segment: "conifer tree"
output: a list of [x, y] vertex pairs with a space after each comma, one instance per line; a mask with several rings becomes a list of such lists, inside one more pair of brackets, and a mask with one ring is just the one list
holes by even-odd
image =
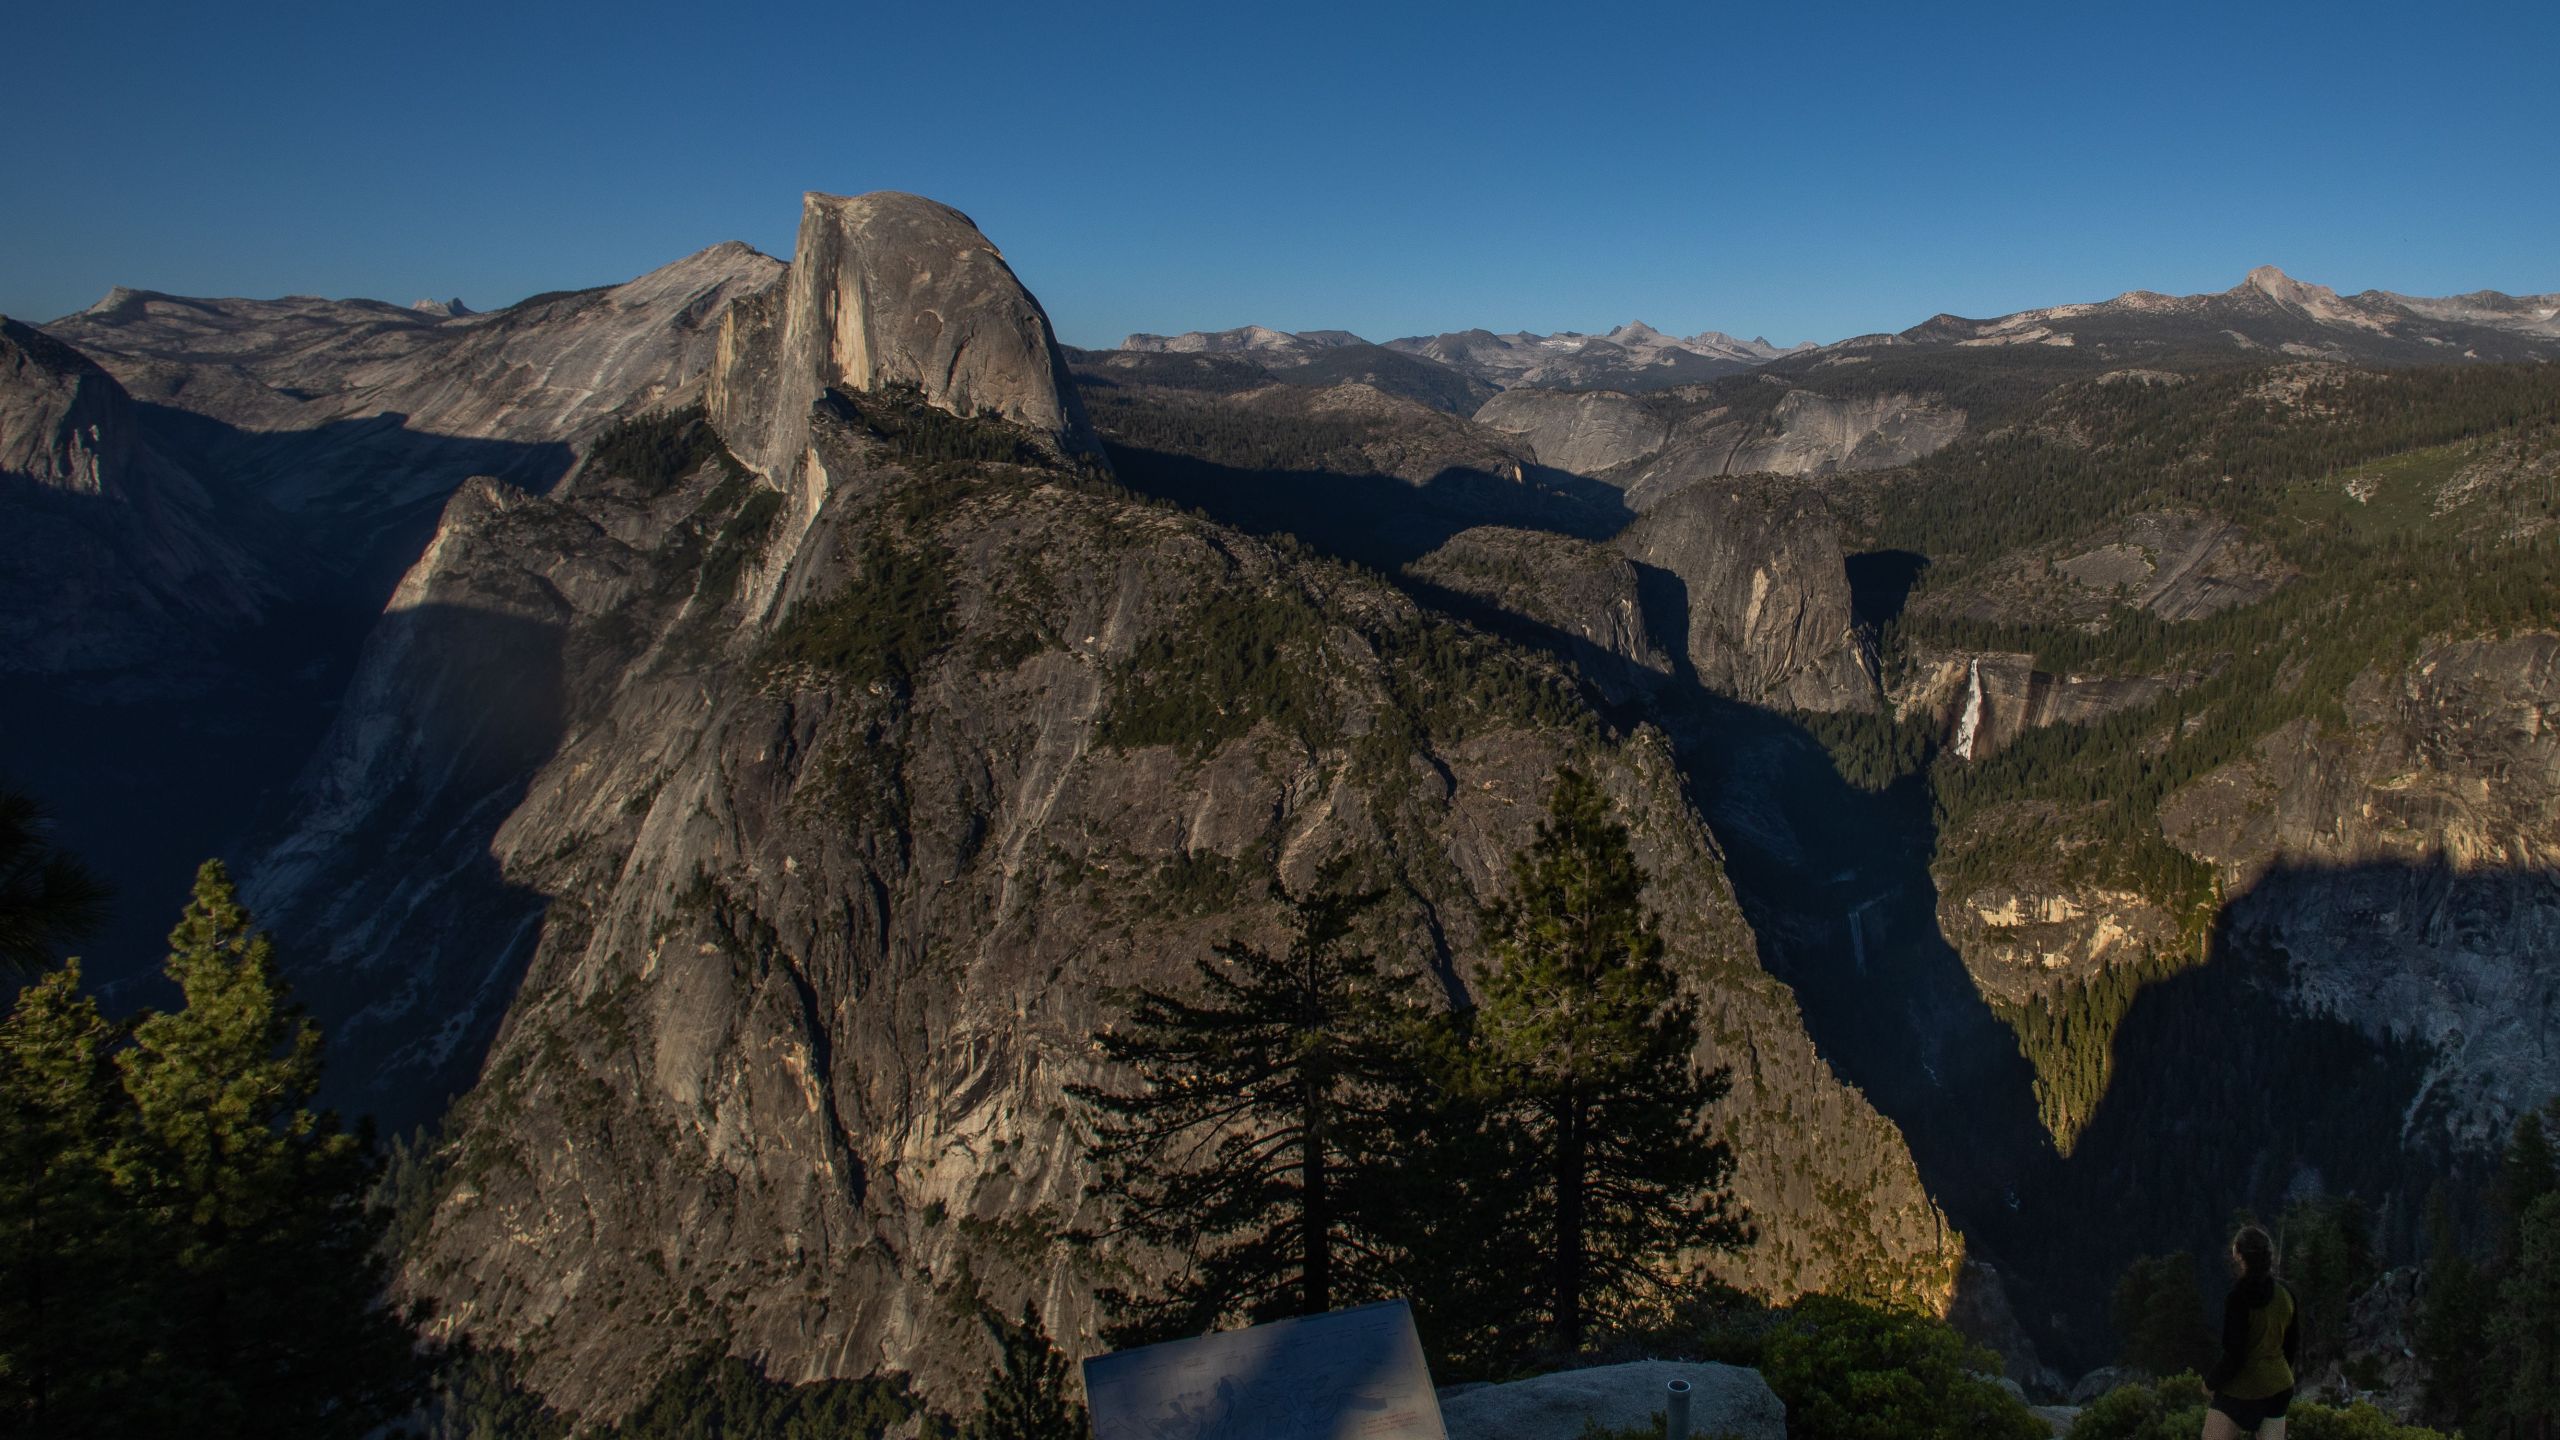
[[2135, 1258], [2120, 1280], [2112, 1297], [2111, 1314], [2122, 1342], [2124, 1362], [2157, 1377], [2202, 1370], [2213, 1361], [2214, 1342], [2205, 1320], [2205, 1304], [2197, 1282], [2195, 1261], [2191, 1254], [2181, 1253]]
[[1560, 773], [1532, 846], [1513, 860], [1509, 893], [1486, 917], [1494, 962], [1484, 980], [1475, 1026], [1492, 1071], [1528, 1109], [1544, 1161], [1548, 1324], [1562, 1349], [1579, 1350], [1591, 1319], [1610, 1303], [1664, 1283], [1663, 1265], [1685, 1248], [1738, 1249], [1753, 1237], [1723, 1187], [1734, 1169], [1730, 1148], [1711, 1137], [1704, 1112], [1730, 1089], [1729, 1068], [1702, 1073], [1691, 1062], [1698, 1037], [1695, 1004], [1681, 996], [1644, 894], [1647, 878], [1634, 857], [1627, 828], [1609, 816], [1606, 796], [1589, 777], [1569, 768]]
[[44, 840], [45, 818], [32, 798], [0, 790], [0, 973], [32, 978], [53, 964], [57, 947], [96, 927], [105, 912], [105, 890], [85, 868]]
[[2560, 1192], [2539, 1197], [2527, 1209], [2518, 1228], [2518, 1248], [2499, 1288], [2500, 1304], [2491, 1325], [2497, 1407], [2512, 1434], [2547, 1440], [2560, 1428]]
[[1274, 895], [1291, 905], [1291, 938], [1278, 955], [1232, 939], [1196, 963], [1198, 998], [1139, 989], [1125, 1027], [1097, 1037], [1104, 1054], [1134, 1073], [1134, 1090], [1076, 1087], [1073, 1092], [1096, 1117], [1097, 1193], [1119, 1196], [1121, 1230], [1151, 1245], [1188, 1255], [1188, 1265], [1155, 1297], [1106, 1290], [1104, 1300], [1123, 1317], [1108, 1333], [1116, 1344], [1203, 1333], [1223, 1321], [1309, 1314], [1383, 1294], [1397, 1197], [1389, 1180], [1400, 1149], [1389, 1121], [1412, 1084], [1412, 1019], [1353, 936], [1356, 920], [1379, 896], [1346, 891], [1336, 865], [1304, 896]]
[[25, 988], [0, 1029], [0, 1432], [72, 1437], [133, 1433], [137, 1369], [147, 1359], [131, 1342], [150, 1319], [140, 1255], [146, 1237], [114, 1189], [107, 1163], [122, 1118], [110, 1049], [119, 1035], [80, 988], [77, 960]]
[[2425, 1221], [2430, 1250], [2414, 1344], [2426, 1370], [2425, 1405], [2431, 1422], [2464, 1425], [2473, 1413], [2480, 1397], [2487, 1341], [2488, 1313], [2495, 1296], [2476, 1263], [2460, 1249], [2448, 1200], [2440, 1183], [2429, 1196]]
[[983, 1317], [999, 1343], [999, 1368], [984, 1390], [978, 1412], [962, 1427], [959, 1440], [1084, 1440], [1087, 1429], [1086, 1408], [1069, 1397], [1068, 1362], [1052, 1340], [1033, 1306], [1026, 1300], [1019, 1322], [1008, 1322], [991, 1312]]
[[2497, 1194], [2501, 1221], [2497, 1256], [2502, 1260], [2510, 1260], [2519, 1252], [2523, 1219], [2537, 1200], [2560, 1187], [2560, 1165], [2556, 1165], [2545, 1116], [2553, 1107], [2546, 1107], [2545, 1112], [2529, 1111], [2518, 1119], [2502, 1161]]
[[113, 1160], [118, 1186], [160, 1237], [153, 1359], [171, 1425], [197, 1435], [360, 1436], [408, 1407], [424, 1377], [408, 1325], [376, 1303], [387, 1276], [376, 1246], [383, 1221], [365, 1206], [374, 1171], [365, 1142], [311, 1105], [320, 1079], [321, 1033], [285, 993], [267, 936], [253, 930], [222, 864], [207, 861], [171, 943], [166, 969], [185, 997], [183, 1009], [142, 1019], [117, 1061], [131, 1109], [131, 1130]]

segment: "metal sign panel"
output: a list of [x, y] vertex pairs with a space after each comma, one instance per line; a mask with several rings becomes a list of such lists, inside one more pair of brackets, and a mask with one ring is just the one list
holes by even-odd
[[1094, 1357], [1082, 1366], [1095, 1440], [1446, 1440], [1436, 1396], [1407, 1302], [1396, 1300]]

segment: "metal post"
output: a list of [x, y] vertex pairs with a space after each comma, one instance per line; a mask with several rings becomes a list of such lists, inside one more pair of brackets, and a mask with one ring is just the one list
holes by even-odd
[[1676, 1379], [1667, 1382], [1666, 1440], [1688, 1440], [1690, 1429], [1690, 1413], [1691, 1387], [1687, 1381]]

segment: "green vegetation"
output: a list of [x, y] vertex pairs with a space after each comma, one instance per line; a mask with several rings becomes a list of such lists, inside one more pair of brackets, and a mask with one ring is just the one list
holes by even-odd
[[1186, 1257], [1185, 1267], [1153, 1295], [1106, 1291], [1117, 1345], [1200, 1334], [1223, 1323], [1308, 1314], [1399, 1293], [1389, 1272], [1397, 1213], [1408, 1202], [1392, 1179], [1399, 1142], [1393, 1121], [1417, 1083], [1408, 1037], [1422, 1022], [1354, 939], [1355, 925], [1381, 894], [1346, 890], [1337, 867], [1306, 895], [1288, 896], [1292, 935], [1279, 955], [1231, 940], [1195, 964], [1199, 1000], [1142, 988], [1132, 998], [1126, 1024], [1097, 1036], [1106, 1055], [1132, 1072], [1134, 1089], [1077, 1086], [1072, 1092], [1094, 1116], [1095, 1193], [1117, 1197], [1118, 1229], [1140, 1241]]
[[948, 645], [954, 637], [947, 556], [935, 541], [904, 542], [874, 533], [841, 586], [823, 598], [798, 604], [770, 638], [762, 655], [766, 667], [807, 666], [857, 686], [891, 682], [902, 690], [910, 688], [925, 662]]
[[[636, 1408], [617, 1425], [587, 1429], [580, 1440], [817, 1440], [817, 1436], [876, 1440], [924, 1409], [903, 1375], [791, 1384], [774, 1380], [741, 1358], [703, 1356], [666, 1373]], [[928, 1414], [922, 1435], [930, 1440], [949, 1440], [951, 1426]]]
[[2106, 1091], [2113, 1072], [2115, 1034], [2137, 995], [2153, 982], [2187, 968], [2186, 956], [2173, 956], [2105, 967], [2091, 976], [2067, 982], [2055, 992], [2020, 1002], [1993, 1000], [1990, 1009], [2010, 1026], [2032, 1068], [2039, 1114], [2060, 1152], [2068, 1156]]
[[[1084, 1406], [1069, 1398], [1068, 1362], [1053, 1342], [1033, 1307], [1026, 1301], [1018, 1321], [1008, 1321], [991, 1314], [983, 1317], [998, 1344], [998, 1368], [981, 1395], [978, 1411], [960, 1429], [960, 1440], [1083, 1440], [1089, 1429]], [[814, 1433], [833, 1435], [850, 1433], [833, 1429]]]
[[1023, 431], [990, 412], [960, 417], [929, 402], [917, 384], [890, 384], [865, 392], [829, 391], [824, 402], [843, 420], [931, 476], [953, 478], [986, 464], [1033, 464], [1041, 462], [1040, 452], [1028, 442]]
[[1203, 465], [1268, 474], [1331, 470], [1369, 474], [1374, 468], [1363, 450], [1388, 434], [1382, 422], [1352, 417], [1275, 412], [1228, 405], [1169, 405], [1110, 389], [1087, 392], [1096, 422], [1110, 435], [1114, 465], [1138, 473], [1167, 468], [1185, 475]]
[[1107, 743], [1126, 748], [1167, 745], [1195, 759], [1267, 719], [1284, 732], [1315, 744], [1333, 730], [1325, 684], [1329, 628], [1317, 606], [1298, 592], [1276, 587], [1260, 591], [1208, 589], [1181, 614], [1142, 641], [1121, 671], [1103, 731]]
[[618, 421], [598, 436], [587, 452], [590, 467], [629, 483], [644, 498], [664, 494], [703, 465], [718, 462], [728, 479], [744, 479], [747, 473], [727, 449], [699, 404], [678, 410], [649, 412]]
[[[2037, 1068], [2040, 1110], [2066, 1151], [2108, 1084], [2112, 1035], [2135, 990], [2201, 958], [2220, 899], [2211, 868], [2165, 838], [2160, 810], [2169, 797], [2293, 726], [2313, 745], [2347, 727], [2346, 696], [2360, 676], [2404, 671], [2428, 644], [2560, 623], [2560, 373], [2535, 364], [2367, 372], [2334, 367], [2211, 367], [2173, 384], [2076, 382], [1999, 399], [1996, 423], [1886, 479], [1835, 482], [1836, 501], [1863, 518], [1862, 545], [1929, 556], [1907, 609], [1880, 628], [1879, 649], [1889, 674], [1907, 673], [1917, 654], [2024, 652], [2045, 673], [2161, 677], [2169, 692], [2091, 723], [2035, 728], [1971, 763], [1931, 754], [1931, 735], [1877, 715], [1805, 719], [1849, 781], [1873, 790], [1925, 771], [1934, 794], [1939, 849], [1932, 866], [1946, 894], [1961, 896], [1995, 885], [2132, 891], [2170, 915], [2181, 935], [2140, 967], [2028, 1005], [2001, 1007]], [[2034, 578], [2034, 560], [2060, 558], [2132, 515], [2194, 513], [2237, 524], [2264, 558], [2272, 595], [2180, 622], [2119, 605], [2095, 622], [1992, 622], [1967, 606]], [[2456, 480], [2483, 502], [2456, 506], [2441, 495]]]
[[1797, 719], [1824, 748], [1842, 779], [1864, 791], [1880, 792], [1911, 775], [1922, 772], [1933, 758], [1936, 750], [1934, 727], [1925, 716], [1904, 721], [1883, 710], [1808, 713]]
[[[2560, 1166], [2556, 1166], [2548, 1132], [2560, 1122], [2560, 1098], [2519, 1118], [2501, 1162], [2487, 1213], [2471, 1215], [2467, 1228], [2442, 1190], [2432, 1197], [2427, 1218], [2431, 1251], [2414, 1335], [2416, 1354], [2427, 1370], [2427, 1418], [2477, 1436], [2544, 1436], [2560, 1427]], [[2459, 1233], [2466, 1228], [2487, 1238], [2484, 1255], [2466, 1248]]]
[[1540, 1355], [1577, 1354], [1595, 1329], [1634, 1334], [1675, 1300], [1670, 1267], [1707, 1249], [1734, 1250], [1754, 1239], [1724, 1188], [1734, 1162], [1703, 1116], [1728, 1090], [1728, 1072], [1693, 1069], [1697, 1017], [1669, 972], [1627, 834], [1592, 781], [1567, 770], [1532, 847], [1514, 860], [1511, 892], [1485, 919], [1494, 958], [1472, 1012], [1429, 1016], [1351, 940], [1358, 918], [1379, 896], [1344, 890], [1342, 861], [1291, 907], [1292, 943], [1277, 956], [1231, 940], [1198, 965], [1198, 999], [1141, 989], [1124, 1024], [1097, 1037], [1105, 1052], [1133, 1072], [1134, 1087], [1075, 1091], [1096, 1120], [1097, 1193], [1119, 1197], [1117, 1229], [1186, 1260], [1154, 1293], [1109, 1292], [1119, 1342], [1197, 1333], [1226, 1319], [1269, 1319], [1398, 1294], [1411, 1297], [1441, 1375], [1509, 1375]]
[[2155, 1376], [2205, 1371], [2217, 1356], [2218, 1338], [2208, 1325], [2205, 1303], [2197, 1282], [2197, 1264], [2193, 1255], [2182, 1252], [2134, 1259], [2113, 1291], [2110, 1314], [2120, 1340], [2122, 1363]]
[[2372, 538], [2276, 524], [2301, 504], [2298, 488], [2410, 451], [2547, 429], [2560, 422], [2560, 377], [2549, 366], [2525, 364], [2329, 372], [2293, 402], [2278, 393], [2290, 369], [2232, 368], [2197, 374], [2176, 385], [2082, 383], [2059, 390], [2024, 423], [1977, 433], [1919, 462], [1879, 496], [1876, 529], [1888, 544], [1931, 556], [1933, 589], [2002, 553], [2069, 542], [2111, 518], [2147, 508], [2176, 507], [2222, 515], [2285, 547]]
[[1662, 962], [1663, 948], [1625, 825], [1610, 816], [1607, 797], [1587, 776], [1568, 768], [1560, 774], [1531, 848], [1513, 860], [1508, 894], [1485, 917], [1491, 957], [1474, 1020], [1484, 1079], [1524, 1109], [1542, 1170], [1538, 1228], [1550, 1260], [1542, 1306], [1559, 1349], [1578, 1351], [1592, 1319], [1609, 1317], [1615, 1303], [1663, 1285], [1667, 1263], [1686, 1251], [1740, 1249], [1755, 1237], [1723, 1189], [1734, 1168], [1730, 1148], [1712, 1138], [1703, 1115], [1730, 1090], [1730, 1070], [1699, 1073], [1690, 1060], [1698, 1038], [1696, 1010]]
[[1934, 1319], [1905, 1312], [1877, 1309], [1825, 1295], [1801, 1300], [1768, 1339], [1762, 1373], [1786, 1407], [1789, 1440], [2041, 1440], [2050, 1433], [2044, 1423], [1994, 1380], [2000, 1369], [1998, 1358]]
[[379, 1305], [386, 1270], [379, 1244], [388, 1216], [366, 1205], [377, 1167], [366, 1141], [310, 1105], [320, 1077], [320, 1032], [286, 996], [267, 937], [253, 930], [220, 863], [207, 862], [171, 942], [166, 971], [184, 999], [181, 1009], [114, 1023], [80, 989], [76, 962], [29, 984], [0, 1028], [0, 1211], [14, 1218], [0, 1235], [0, 1417], [13, 1432], [65, 1437], [146, 1434], [359, 1436], [408, 1411], [427, 1377], [407, 1320]]
[[[2194, 1374], [2178, 1374], [2154, 1383], [2122, 1386], [2086, 1406], [2067, 1433], [2066, 1440], [2192, 1440], [2201, 1432], [2210, 1395]], [[2370, 1404], [2358, 1403], [2341, 1409], [2299, 1400], [2288, 1409], [2287, 1440], [2448, 1440], [2441, 1432], [2421, 1427], [2398, 1424]]]
[[2281, 1254], [2280, 1276], [2297, 1299], [2302, 1371], [2315, 1372], [2346, 1357], [2348, 1321], [2353, 1302], [2367, 1290], [2381, 1271], [2371, 1234], [2371, 1217], [2362, 1202], [2351, 1196], [2308, 1197], [2288, 1206], [2274, 1232]]

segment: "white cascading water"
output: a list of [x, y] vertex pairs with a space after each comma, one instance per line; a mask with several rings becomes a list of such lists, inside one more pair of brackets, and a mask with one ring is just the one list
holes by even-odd
[[1965, 706], [1956, 729], [1953, 745], [1954, 752], [1959, 758], [1969, 761], [1973, 758], [1973, 751], [1980, 720], [1983, 698], [1979, 657], [1970, 662]]

